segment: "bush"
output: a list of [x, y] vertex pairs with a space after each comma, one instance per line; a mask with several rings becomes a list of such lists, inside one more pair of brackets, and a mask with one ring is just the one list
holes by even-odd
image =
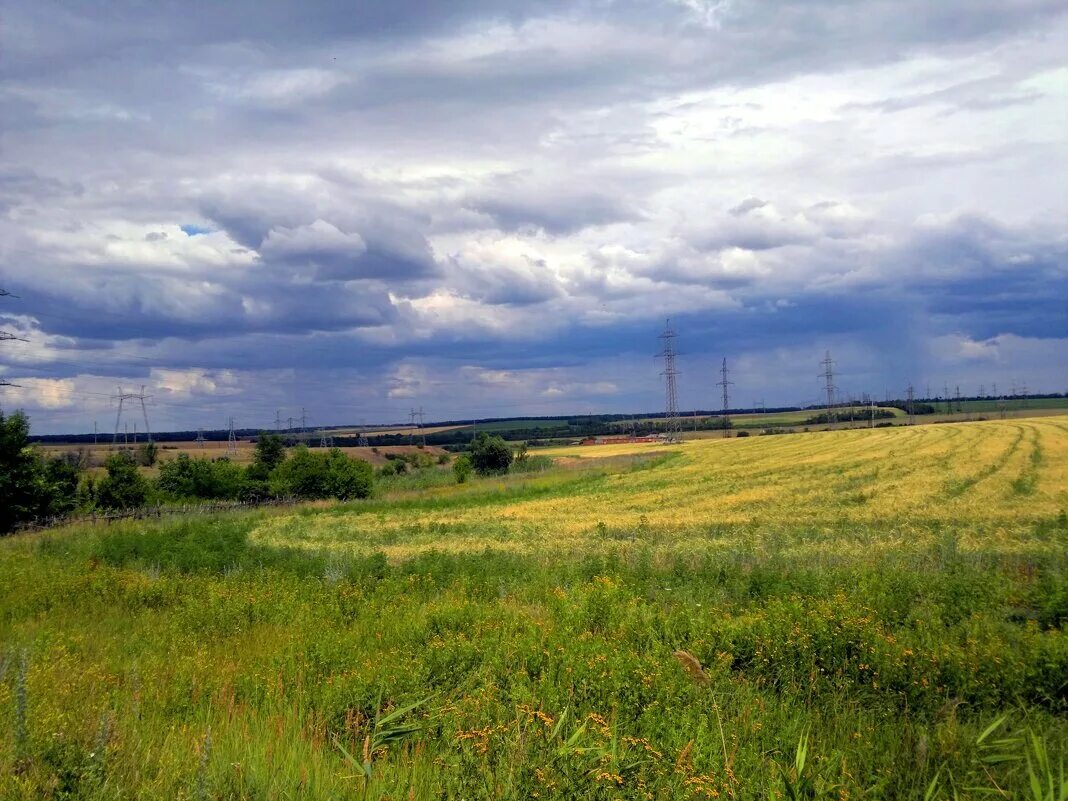
[[465, 454], [460, 454], [453, 462], [452, 468], [457, 481], [457, 483], [465, 483], [470, 476], [473, 470], [473, 466], [470, 457]]
[[105, 509], [130, 509], [139, 507], [145, 504], [149, 491], [149, 485], [146, 479], [139, 473], [135, 459], [129, 452], [124, 450], [110, 455], [104, 463], [108, 474], [97, 483], [95, 496], [96, 504]]
[[291, 458], [280, 464], [270, 475], [269, 485], [274, 495], [307, 499], [319, 499], [333, 497], [344, 499], [369, 497], [373, 486], [373, 471], [370, 464], [361, 460], [350, 459], [336, 447], [327, 452], [312, 452], [303, 444], [295, 449]]
[[41, 516], [64, 514], [73, 510], [78, 480], [78, 468], [76, 463], [62, 457], [51, 459], [44, 458], [28, 444], [29, 422], [24, 414], [17, 412], [7, 417], [0, 411], [0, 533], [11, 531], [19, 524]]
[[473, 469], [481, 475], [488, 475], [506, 473], [513, 459], [513, 454], [511, 449], [499, 435], [490, 436], [483, 432], [478, 434], [472, 444], [470, 457]]
[[157, 484], [158, 488], [164, 493], [177, 498], [236, 499], [242, 496], [245, 483], [245, 473], [240, 467], [225, 459], [212, 460], [191, 458], [188, 454], [181, 454], [175, 459], [161, 464]]
[[327, 456], [329, 467], [327, 477], [327, 491], [328, 495], [344, 500], [369, 497], [373, 489], [373, 468], [368, 462], [347, 457], [340, 449], [333, 448]]
[[138, 449], [137, 461], [143, 466], [150, 467], [156, 464], [159, 454], [159, 447], [153, 442], [148, 442]]

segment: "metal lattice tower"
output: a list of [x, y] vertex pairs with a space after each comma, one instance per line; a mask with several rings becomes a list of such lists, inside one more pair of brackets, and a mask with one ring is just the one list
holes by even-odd
[[416, 414], [419, 421], [418, 426], [419, 428], [421, 445], [425, 447], [426, 443], [426, 438], [424, 430], [423, 432], [425, 416], [423, 408], [421, 406]]
[[[17, 340], [20, 342], [29, 342], [29, 340], [23, 340], [21, 336], [17, 336], [4, 331], [0, 333], [0, 341], [7, 340]], [[0, 377], [0, 387], [17, 387], [20, 385]], [[5, 289], [0, 288], [0, 298], [7, 297], [17, 298], [17, 295], [13, 295]]]
[[139, 393], [131, 393], [124, 392], [120, 384], [118, 395], [112, 397], [118, 400], [118, 407], [114, 432], [113, 437], [113, 445], [117, 444], [119, 429], [122, 417], [124, 402], [135, 400], [139, 401], [145, 426], [146, 438], [148, 443], [152, 443], [152, 438], [147, 413], [145, 401], [152, 396], [145, 396], [145, 387], [142, 385]]
[[721, 374], [721, 380], [716, 384], [722, 388], [722, 414], [724, 425], [724, 436], [729, 437], [730, 428], [729, 407], [729, 388], [734, 382], [728, 380], [728, 370], [726, 358], [724, 356], [720, 372]]
[[834, 402], [836, 387], [834, 383], [834, 363], [828, 349], [825, 354], [825, 358], [821, 363], [825, 370], [819, 375], [825, 379], [825, 388], [827, 399], [827, 410], [828, 424], [833, 425], [836, 421], [836, 416]]
[[943, 397], [945, 402], [946, 408], [946, 413], [948, 414], [952, 413], [952, 406], [949, 392], [948, 387], [948, 383], [944, 383], [944, 393]]
[[198, 429], [197, 437], [195, 441], [197, 445], [197, 447], [201, 449], [205, 447], [205, 438], [203, 433], [203, 429]]
[[960, 388], [958, 384], [955, 388], [955, 407], [957, 412], [959, 413], [963, 411], [961, 400]]
[[226, 454], [228, 457], [237, 455], [237, 441], [234, 428], [234, 422], [232, 416], [228, 420], [228, 440]]
[[332, 435], [330, 435], [326, 429], [320, 429], [320, 439], [319, 446], [322, 448], [334, 448], [334, 441]]
[[275, 423], [275, 428], [276, 432], [281, 432], [281, 422], [282, 422], [280, 414], [280, 410], [276, 410]]
[[675, 440], [679, 438], [681, 427], [678, 408], [677, 379], [679, 372], [676, 367], [675, 340], [677, 336], [676, 332], [671, 328], [670, 319], [668, 319], [663, 333], [658, 338], [664, 341], [663, 349], [657, 356], [664, 359], [664, 370], [660, 373], [665, 379], [666, 401], [665, 415], [666, 429], [669, 439]]
[[369, 447], [369, 441], [365, 433], [361, 432], [358, 437], [357, 444], [358, 447]]
[[910, 383], [907, 388], [907, 409], [909, 425], [914, 425], [914, 386]]

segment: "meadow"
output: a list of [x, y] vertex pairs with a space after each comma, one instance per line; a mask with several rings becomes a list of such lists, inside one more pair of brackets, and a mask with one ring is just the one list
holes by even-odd
[[557, 459], [554, 469], [456, 483], [408, 478], [383, 485], [369, 501], [56, 530], [0, 540], [0, 799], [463, 799], [1068, 798], [1062, 766], [1068, 741], [1068, 416], [982, 422], [538, 450]]

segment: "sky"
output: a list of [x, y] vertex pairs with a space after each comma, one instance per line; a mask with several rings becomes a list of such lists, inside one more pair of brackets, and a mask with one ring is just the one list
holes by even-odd
[[155, 430], [269, 427], [304, 410], [309, 426], [399, 421], [421, 407], [426, 420], [656, 410], [665, 402], [657, 337], [669, 317], [676, 333], [681, 407], [719, 408], [718, 367], [728, 359], [733, 406], [814, 404], [821, 396], [821, 361], [830, 350], [841, 395], [960, 392], [1068, 391], [1068, 7], [1060, 0], [761, 0], [365, 2], [4, 0], [0, 12], [0, 284], [0, 329], [28, 340], [0, 342], [1, 409], [23, 408], [38, 434], [113, 428], [116, 391], [145, 389]]

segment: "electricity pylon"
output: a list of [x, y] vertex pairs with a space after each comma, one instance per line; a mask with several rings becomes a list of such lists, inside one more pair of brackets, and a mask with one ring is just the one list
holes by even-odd
[[664, 359], [664, 370], [660, 373], [665, 379], [666, 402], [665, 413], [666, 429], [669, 439], [673, 441], [679, 439], [681, 427], [678, 410], [677, 381], [678, 371], [675, 364], [676, 354], [674, 341], [677, 336], [676, 332], [671, 328], [670, 319], [668, 319], [663, 333], [658, 338], [664, 341], [663, 349], [657, 356]]

